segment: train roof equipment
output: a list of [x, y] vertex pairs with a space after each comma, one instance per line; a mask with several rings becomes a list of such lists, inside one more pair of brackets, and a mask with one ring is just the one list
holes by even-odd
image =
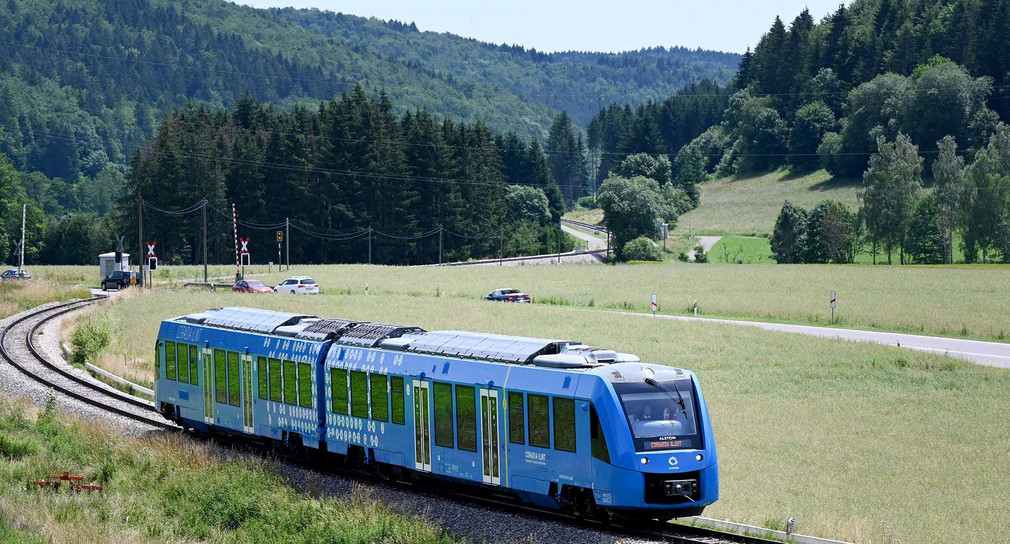
[[573, 341], [457, 331], [426, 331], [418, 327], [338, 319], [321, 319], [317, 316], [248, 308], [225, 307], [188, 315], [176, 319], [190, 323], [257, 333], [284, 336], [313, 341], [332, 341], [336, 344], [387, 349], [484, 361], [572, 370], [586, 370], [616, 363], [641, 362], [635, 355], [595, 348]]

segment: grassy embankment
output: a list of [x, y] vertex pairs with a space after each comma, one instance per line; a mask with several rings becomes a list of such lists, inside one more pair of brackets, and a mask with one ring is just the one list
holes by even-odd
[[[141, 437], [125, 437], [95, 424], [61, 418], [51, 408], [40, 411], [29, 402], [5, 399], [0, 400], [0, 542], [155, 542], [203, 540], [221, 542], [449, 542], [448, 538], [423, 521], [398, 515], [359, 489], [345, 499], [315, 498], [295, 491], [275, 470], [270, 460], [238, 455], [225, 462], [210, 447], [175, 433], [154, 433]], [[47, 473], [65, 471], [85, 476], [88, 482], [104, 481], [104, 493], [95, 493], [25, 489], [29, 480], [48, 479]]]
[[[1010, 434], [1000, 415], [1010, 410], [1010, 372], [963, 363], [943, 357], [880, 346], [811, 338], [704, 323], [680, 323], [546, 305], [502, 305], [453, 295], [479, 286], [540, 278], [531, 290], [548, 288], [579, 301], [599, 286], [583, 271], [637, 272], [651, 267], [537, 269], [538, 274], [558, 270], [550, 277], [527, 275], [521, 269], [433, 271], [344, 267], [329, 274], [314, 270], [332, 294], [316, 297], [246, 296], [224, 292], [159, 292], [117, 300], [103, 315], [123, 331], [118, 358], [126, 354], [150, 365], [149, 354], [161, 319], [217, 306], [244, 305], [376, 321], [418, 325], [432, 330], [446, 328], [580, 340], [637, 354], [645, 360], [687, 367], [699, 372], [713, 417], [720, 457], [722, 497], [707, 515], [771, 527], [782, 526], [787, 516], [796, 516], [798, 532], [865, 542], [885, 542], [889, 533], [902, 542], [938, 542], [955, 533], [969, 542], [997, 542], [999, 525], [1010, 513], [1004, 482], [1010, 481], [1010, 466], [1000, 462], [1010, 448]], [[772, 267], [709, 266], [684, 269], [716, 271], [766, 270]], [[607, 282], [612, 291], [646, 279], [624, 276]], [[338, 294], [344, 285], [353, 286], [354, 294]], [[365, 280], [370, 282], [371, 296], [362, 295]], [[671, 267], [652, 267], [667, 275]]]
[[14, 314], [49, 302], [67, 300], [75, 298], [90, 298], [91, 294], [86, 288], [74, 287], [43, 279], [35, 279], [27, 282], [15, 281], [0, 282], [0, 319]]

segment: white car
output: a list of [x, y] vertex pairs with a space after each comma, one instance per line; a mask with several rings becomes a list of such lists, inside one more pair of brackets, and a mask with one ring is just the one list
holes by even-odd
[[294, 276], [289, 278], [274, 288], [274, 293], [287, 294], [319, 294], [319, 290], [317, 282], [313, 278], [306, 276]]

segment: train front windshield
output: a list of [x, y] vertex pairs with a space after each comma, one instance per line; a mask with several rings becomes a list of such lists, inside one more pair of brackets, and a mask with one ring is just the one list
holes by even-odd
[[617, 383], [613, 385], [624, 409], [636, 446], [636, 450], [640, 452], [660, 450], [683, 449], [701, 449], [702, 445], [699, 433], [692, 383], [690, 379], [660, 382], [653, 380], [636, 383]]

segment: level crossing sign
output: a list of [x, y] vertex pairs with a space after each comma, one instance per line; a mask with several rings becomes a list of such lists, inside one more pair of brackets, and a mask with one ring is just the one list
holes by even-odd
[[830, 307], [833, 309], [837, 308], [836, 307], [836, 293], [833, 289], [830, 293]]
[[154, 242], [146, 242], [147, 250], [147, 258], [156, 257], [155, 251], [155, 247], [157, 243], [156, 241]]

